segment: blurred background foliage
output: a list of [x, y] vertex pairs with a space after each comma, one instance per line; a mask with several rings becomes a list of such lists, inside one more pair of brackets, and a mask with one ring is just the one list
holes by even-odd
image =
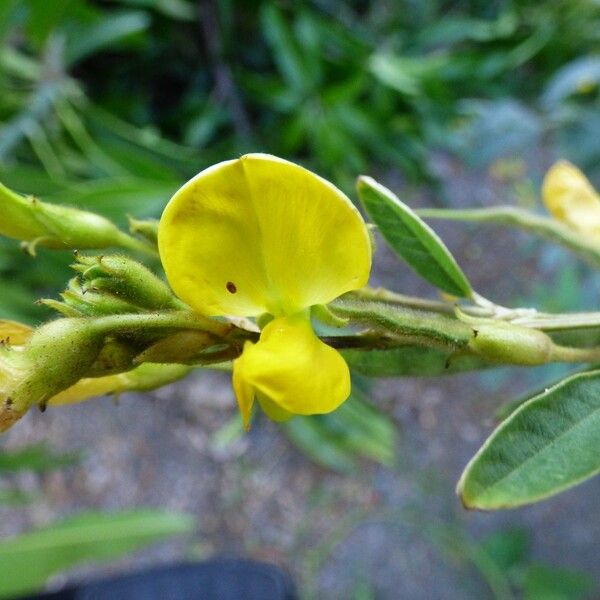
[[[542, 144], [552, 146], [592, 174], [600, 156], [600, 120], [598, 85], [600, 81], [600, 3], [596, 0], [408, 1], [291, 1], [181, 0], [0, 0], [0, 176], [5, 184], [21, 192], [92, 209], [123, 222], [125, 215], [157, 215], [171, 193], [187, 178], [209, 164], [244, 152], [262, 150], [304, 162], [348, 191], [359, 172], [395, 172], [406, 185], [437, 186], [431, 156], [446, 151], [478, 167]], [[3, 288], [0, 306], [2, 316], [34, 321], [46, 316], [30, 299], [55, 293], [66, 277], [68, 257], [47, 253], [36, 261], [21, 256], [14, 242], [2, 242], [0, 265]], [[437, 188], [437, 202], [444, 204], [443, 190]]]

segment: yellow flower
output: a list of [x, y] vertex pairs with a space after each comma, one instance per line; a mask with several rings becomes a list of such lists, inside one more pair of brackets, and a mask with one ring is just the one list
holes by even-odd
[[242, 355], [234, 361], [233, 384], [244, 421], [247, 425], [255, 397], [269, 416], [276, 419], [288, 418], [292, 414], [317, 414], [333, 411], [349, 396], [350, 380], [348, 367], [339, 353], [318, 339], [311, 327], [309, 307], [327, 303], [344, 293], [367, 284], [371, 262], [371, 247], [367, 229], [359, 213], [346, 196], [330, 183], [302, 167], [270, 155], [250, 154], [239, 159], [222, 162], [203, 171], [183, 186], [170, 201], [161, 218], [159, 229], [159, 252], [169, 281], [176, 294], [198, 312], [212, 316], [257, 316], [267, 313], [274, 317], [263, 330], [257, 344], [246, 343]]
[[577, 167], [566, 161], [559, 161], [550, 168], [545, 177], [542, 187], [542, 198], [547, 208], [553, 216], [573, 229], [587, 235], [600, 236], [600, 197], [587, 178]]
[[22, 378], [24, 371], [18, 359], [18, 352], [31, 336], [32, 330], [28, 326], [11, 321], [0, 321], [0, 432], [4, 431], [22, 416], [24, 411], [15, 409], [11, 395], [14, 384]]

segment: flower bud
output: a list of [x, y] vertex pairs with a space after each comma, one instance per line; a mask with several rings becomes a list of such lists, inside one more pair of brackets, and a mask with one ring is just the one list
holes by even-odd
[[135, 357], [135, 363], [142, 363], [146, 362], [155, 363], [179, 363], [184, 364], [193, 363], [194, 361], [202, 351], [216, 344], [218, 340], [212, 335], [203, 331], [182, 331], [170, 335], [156, 342]]
[[59, 392], [69, 387], [85, 376], [95, 361], [103, 345], [103, 333], [93, 328], [86, 319], [58, 319], [43, 326], [35, 332], [24, 346], [17, 347], [7, 346], [0, 349], [0, 431], [7, 429], [27, 411], [32, 405], [37, 404], [44, 410], [47, 401]]
[[168, 286], [145, 266], [128, 257], [116, 255], [100, 256], [83, 256], [77, 255], [77, 262], [72, 267], [83, 274], [84, 287], [100, 294], [111, 294], [123, 301], [140, 308], [152, 310], [175, 308], [181, 308], [182, 304], [172, 293]]
[[24, 197], [0, 184], [0, 203], [2, 207], [2, 217], [0, 221], [0, 235], [28, 242], [27, 248], [34, 255], [36, 245], [60, 249], [73, 248], [81, 249], [104, 248], [114, 246], [121, 246], [134, 249], [144, 245], [139, 241], [123, 232], [107, 219], [93, 213], [69, 207], [42, 202], [34, 197]]
[[61, 295], [66, 306], [77, 311], [80, 314], [84, 316], [100, 316], [104, 315], [132, 313], [139, 312], [139, 308], [132, 304], [109, 293], [101, 293], [84, 288], [76, 277], [69, 281], [68, 288]]
[[551, 359], [554, 345], [550, 337], [541, 331], [504, 322], [499, 321], [494, 323], [488, 322], [473, 325], [473, 336], [469, 343], [469, 347], [484, 359], [494, 362], [527, 366], [543, 365]]

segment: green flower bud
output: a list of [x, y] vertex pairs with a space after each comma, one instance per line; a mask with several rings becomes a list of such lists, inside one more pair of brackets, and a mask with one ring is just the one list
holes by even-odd
[[159, 221], [155, 219], [139, 220], [129, 217], [129, 228], [131, 232], [142, 237], [155, 246], [158, 244], [158, 233]]
[[72, 267], [82, 273], [85, 288], [101, 294], [111, 294], [137, 307], [150, 310], [173, 309], [182, 309], [182, 303], [174, 296], [169, 287], [146, 267], [138, 262], [125, 256], [114, 255], [102, 256], [81, 256], [77, 255], [77, 263]]
[[554, 345], [550, 337], [541, 331], [504, 322], [486, 322], [479, 324], [473, 324], [473, 336], [469, 343], [469, 347], [484, 359], [499, 363], [532, 366], [544, 364], [552, 359]]
[[0, 203], [2, 207], [2, 218], [0, 222], [0, 235], [24, 241], [30, 253], [34, 254], [37, 245], [58, 249], [84, 249], [105, 248], [113, 246], [122, 246], [127, 248], [148, 251], [146, 245], [118, 229], [114, 224], [107, 219], [93, 213], [69, 207], [42, 202], [34, 197], [24, 197], [0, 184]]
[[138, 355], [135, 359], [134, 363], [141, 363], [145, 362], [156, 363], [172, 363], [189, 364], [193, 363], [195, 358], [204, 350], [218, 343], [218, 339], [206, 332], [200, 331], [181, 331], [173, 334], [164, 338], [153, 344]]
[[61, 319], [48, 323], [36, 331], [24, 346], [12, 348], [8, 345], [0, 351], [0, 431], [7, 429], [33, 405], [38, 404], [43, 411], [48, 400], [57, 393], [69, 387], [85, 376], [96, 360], [102, 348], [104, 333], [92, 327], [86, 319]]
[[68, 288], [61, 295], [66, 306], [77, 311], [80, 314], [84, 316], [98, 316], [116, 314], [135, 313], [140, 311], [139, 307], [132, 304], [109, 293], [102, 293], [84, 288], [76, 277], [69, 281]]

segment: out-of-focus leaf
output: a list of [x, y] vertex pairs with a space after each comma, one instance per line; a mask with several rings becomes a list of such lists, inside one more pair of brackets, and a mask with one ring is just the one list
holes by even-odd
[[415, 96], [420, 93], [424, 82], [428, 79], [438, 75], [447, 60], [445, 56], [438, 55], [417, 57], [405, 57], [382, 54], [374, 54], [369, 61], [369, 69], [376, 78], [396, 91], [409, 96]]
[[521, 102], [511, 99], [503, 99], [491, 101], [462, 101], [461, 110], [466, 119], [463, 126], [454, 133], [455, 143], [464, 158], [476, 166], [485, 166], [500, 158], [517, 154], [524, 154], [539, 143], [543, 128], [543, 123], [538, 115]]
[[510, 569], [517, 567], [525, 562], [529, 553], [530, 541], [529, 537], [524, 529], [518, 528], [513, 528], [497, 532], [485, 539], [481, 547], [485, 552], [494, 562], [501, 571], [505, 573]]
[[196, 10], [192, 3], [186, 0], [110, 0], [113, 2], [137, 8], [146, 8], [151, 9], [177, 20], [189, 21], [193, 20], [196, 15]]
[[49, 576], [85, 561], [111, 560], [151, 543], [170, 537], [191, 532], [195, 521], [190, 515], [148, 509], [127, 511], [112, 514], [96, 512], [85, 513], [53, 524], [47, 527], [2, 540], [0, 544], [0, 563], [2, 570], [0, 581], [0, 597], [9, 598], [39, 589]]
[[526, 568], [523, 585], [523, 600], [583, 600], [589, 598], [595, 587], [594, 579], [587, 573], [570, 569], [559, 568], [543, 565], [532, 565]]
[[[17, 489], [6, 487], [0, 487], [0, 505], [11, 506], [20, 506], [32, 502], [36, 497], [36, 495]], [[0, 540], [0, 547], [2, 542]]]
[[297, 91], [305, 91], [310, 87], [313, 80], [313, 75], [309, 73], [296, 43], [295, 38], [280, 9], [274, 4], [270, 2], [265, 2], [262, 8], [261, 13], [263, 33], [273, 50], [272, 56], [288, 85]]
[[73, 64], [102, 49], [117, 44], [132, 35], [145, 31], [149, 25], [150, 21], [148, 15], [141, 11], [127, 11], [129, 12], [114, 13], [101, 17], [91, 24], [87, 25], [80, 24], [69, 36], [65, 53], [68, 64]]
[[70, 9], [72, 4], [81, 4], [76, 0], [63, 0], [60, 2], [41, 2], [34, 0], [27, 0], [27, 29], [29, 38], [33, 40], [39, 48], [42, 47], [48, 36], [61, 22], [61, 21]]
[[552, 109], [568, 98], [573, 95], [585, 95], [597, 89], [600, 84], [600, 57], [596, 56], [588, 56], [579, 58], [567, 64], [557, 71], [550, 80], [543, 93], [541, 99], [543, 105], [548, 109]]
[[571, 376], [529, 400], [502, 422], [467, 466], [458, 485], [458, 491], [464, 504], [469, 508], [494, 509], [514, 507], [540, 500], [571, 487], [600, 472], [600, 439], [597, 434], [600, 429], [600, 370]]
[[6, 34], [9, 30], [12, 24], [11, 15], [18, 3], [18, 0], [0, 0], [0, 45], [2, 45]]
[[75, 464], [81, 459], [77, 453], [57, 454], [43, 444], [26, 447], [21, 450], [12, 451], [0, 450], [0, 474], [25, 470], [40, 472]]
[[282, 424], [285, 431], [295, 445], [317, 464], [342, 472], [348, 472], [356, 468], [358, 457], [363, 456], [388, 466], [394, 462], [396, 434], [394, 425], [387, 416], [368, 404], [365, 396], [355, 383], [351, 397], [339, 408], [331, 414], [306, 417], [297, 417]]
[[423, 28], [418, 34], [420, 41], [428, 47], [434, 47], [440, 45], [452, 45], [469, 40], [484, 42], [506, 38], [514, 34], [518, 24], [518, 19], [514, 12], [504, 12], [495, 20], [488, 20], [466, 17], [449, 17], [438, 20]]
[[138, 217], [150, 217], [159, 215], [169, 199], [179, 186], [180, 182], [173, 181], [126, 178], [111, 178], [87, 182], [62, 190], [58, 193], [42, 198], [47, 201], [72, 205], [78, 208], [90, 210], [113, 220], [121, 225], [126, 222], [125, 213]]
[[367, 212], [393, 250], [406, 261], [409, 266], [430, 283], [442, 290], [459, 297], [470, 297], [473, 293], [468, 280], [447, 248], [435, 232], [416, 215], [413, 210], [399, 200], [392, 192], [369, 177], [360, 176], [357, 185], [359, 196]]

